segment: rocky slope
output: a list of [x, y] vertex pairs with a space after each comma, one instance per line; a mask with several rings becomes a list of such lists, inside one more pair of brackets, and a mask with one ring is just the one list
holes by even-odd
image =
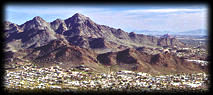
[[131, 49], [127, 49], [122, 51], [116, 52], [110, 52], [98, 55], [97, 58], [100, 63], [104, 65], [108, 65], [112, 66], [115, 65], [119, 65], [121, 68], [135, 71], [139, 71], [151, 73], [156, 74], [162, 74], [177, 73], [186, 72], [184, 73], [200, 72], [205, 71], [205, 69], [198, 65], [187, 61], [169, 53], [164, 53], [166, 54], [161, 53], [153, 55], [151, 55], [140, 50]]
[[162, 36], [161, 36], [157, 43], [157, 45], [162, 46], [175, 46], [184, 47], [184, 44], [180, 42], [175, 38], [170, 36], [171, 35], [166, 34]]
[[[70, 44], [62, 40], [52, 40], [52, 41], [48, 43], [48, 44], [41, 47], [38, 47], [36, 48], [26, 56], [28, 59], [33, 60], [36, 62], [41, 63], [47, 63], [62, 62], [74, 64], [84, 64], [84, 62], [89, 62], [94, 63], [96, 62], [95, 58], [93, 58], [96, 54], [93, 52], [87, 49], [81, 48], [77, 46], [69, 45]], [[90, 60], [85, 60], [88, 59]]]
[[6, 43], [8, 47], [16, 49], [25, 48], [32, 48], [42, 46], [46, 44], [52, 40], [56, 39], [55, 34], [55, 32], [50, 27], [49, 23], [48, 23], [41, 18], [42, 17], [36, 16], [38, 17], [35, 17], [31, 20], [21, 25], [20, 26], [15, 24], [9, 23], [10, 24], [5, 27], [6, 41]]

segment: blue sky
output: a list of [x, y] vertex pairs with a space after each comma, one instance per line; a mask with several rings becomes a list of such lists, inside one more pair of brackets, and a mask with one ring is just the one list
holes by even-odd
[[180, 32], [193, 30], [200, 29], [207, 29], [208, 19], [208, 6], [204, 5], [192, 5], [194, 4], [188, 5], [184, 4], [180, 5], [176, 4], [177, 5], [162, 5], [158, 4], [148, 5], [143, 4], [125, 5], [119, 4], [121, 5], [94, 5], [96, 4], [90, 5], [74, 5], [70, 4], [62, 5], [63, 4], [57, 5], [47, 5], [43, 4], [37, 5], [17, 5], [9, 4], [5, 6], [5, 20], [15, 23], [20, 25], [36, 16], [40, 16], [41, 17], [48, 22], [51, 22], [56, 19], [59, 18], [64, 20], [70, 17], [76, 13], [80, 13], [88, 17], [92, 20], [98, 24], [105, 25], [116, 28], [120, 28], [128, 32], [143, 30], [160, 31], [171, 31]]

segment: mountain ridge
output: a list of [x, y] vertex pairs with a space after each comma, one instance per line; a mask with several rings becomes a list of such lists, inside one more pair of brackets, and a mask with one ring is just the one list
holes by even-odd
[[[126, 32], [120, 29], [116, 29], [103, 25], [101, 25], [97, 24], [90, 19], [90, 18], [83, 15], [79, 13], [76, 13], [71, 17], [64, 20], [58, 19], [55, 20], [49, 23], [45, 21], [45, 20], [38, 16], [34, 17], [33, 19], [28, 21], [21, 25], [19, 26], [23, 29], [26, 26], [28, 30], [32, 28], [36, 28], [40, 30], [45, 29], [49, 29], [49, 31], [55, 31], [51, 33], [55, 33], [64, 35], [66, 39], [70, 39], [70, 38], [75, 36], [88, 37], [97, 38], [101, 37], [105, 39], [113, 41], [114, 40], [116, 40], [116, 43], [122, 44], [126, 43], [122, 41], [126, 40], [130, 41], [129, 43], [145, 44], [142, 39], [144, 39], [148, 38], [146, 41], [148, 41], [148, 43], [153, 45], [157, 45], [156, 41], [153, 39], [158, 40], [157, 38], [153, 37], [150, 38], [142, 34], [134, 34], [134, 38], [131, 33]], [[30, 25], [27, 26], [25, 25], [29, 23]], [[128, 45], [131, 46], [135, 46], [133, 45]], [[152, 42], [154, 41], [155, 43]], [[82, 28], [83, 27], [85, 28]]]
[[[21, 39], [22, 42], [19, 44], [21, 44], [19, 48], [28, 48], [40, 46], [47, 44], [50, 40], [57, 39], [56, 34], [62, 35], [67, 40], [71, 42], [69, 43], [74, 43], [68, 39], [73, 39], [73, 37], [79, 36], [81, 40], [82, 39], [86, 39], [81, 41], [82, 44], [79, 44], [79, 46], [87, 48], [88, 48], [92, 47], [87, 44], [90, 43], [87, 39], [91, 37], [92, 38], [102, 38], [106, 40], [104, 41], [109, 41], [118, 44], [126, 46], [134, 46], [133, 43], [142, 44], [146, 44], [141, 40], [145, 38], [147, 37], [139, 35], [138, 34], [138, 38], [136, 33], [134, 37], [130, 37], [129, 38], [130, 34], [120, 29], [115, 29], [104, 25], [100, 25], [93, 22], [90, 18], [78, 13], [76, 13], [71, 17], [64, 20], [58, 19], [55, 20], [49, 23], [47, 22], [39, 16], [34, 17], [32, 20], [30, 20], [19, 26], [15, 24], [13, 25], [17, 28], [13, 34], [14, 35], [9, 37], [9, 33], [7, 34], [8, 38], [7, 41], [10, 42], [14, 40], [15, 39], [16, 40]], [[8, 22], [7, 26], [6, 27], [7, 31], [11, 31], [13, 29], [7, 28], [9, 24], [11, 25], [13, 24]], [[49, 38], [41, 37], [44, 35], [49, 36]], [[37, 43], [33, 40], [36, 40], [42, 43]], [[26, 41], [31, 39], [30, 43], [24, 43], [30, 41]], [[19, 33], [16, 31], [21, 31], [24, 33]], [[28, 37], [28, 38], [23, 39], [23, 36]], [[48, 40], [46, 44], [44, 40]], [[130, 45], [126, 44], [127, 41]], [[140, 39], [140, 37], [144, 37], [144, 38]], [[40, 31], [39, 33], [35, 31]], [[150, 39], [146, 40], [149, 41], [149, 40]], [[154, 41], [149, 42], [150, 43]], [[44, 38], [46, 39], [41, 39]]]

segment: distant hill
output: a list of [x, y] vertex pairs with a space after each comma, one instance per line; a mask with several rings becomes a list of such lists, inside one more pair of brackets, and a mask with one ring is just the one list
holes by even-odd
[[150, 35], [154, 35], [152, 36], [158, 35], [171, 34], [171, 32], [169, 31], [159, 31], [145, 30], [135, 30], [137, 31], [133, 31], [139, 34]]
[[198, 29], [194, 30], [181, 32], [169, 31], [152, 31], [148, 30], [134, 31], [137, 33], [148, 35], [155, 35], [153, 36], [158, 35], [162, 35], [166, 34], [175, 35], [180, 35], [195, 36], [207, 36], [208, 35], [208, 31], [203, 29]]
[[192, 35], [203, 36], [207, 36], [208, 35], [208, 31], [206, 30], [200, 29], [196, 29], [198, 30], [193, 30], [184, 32], [174, 33], [177, 35]]

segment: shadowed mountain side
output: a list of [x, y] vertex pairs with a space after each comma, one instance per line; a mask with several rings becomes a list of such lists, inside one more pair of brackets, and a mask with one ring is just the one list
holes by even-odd
[[50, 63], [49, 64], [62, 62], [66, 64], [78, 64], [76, 65], [91, 63], [97, 63], [96, 58], [96, 54], [93, 52], [87, 49], [81, 48], [77, 46], [70, 45], [62, 40], [53, 40], [48, 44], [41, 47], [36, 48], [30, 53], [25, 57], [27, 58], [34, 61], [36, 63], [41, 63], [46, 64]]

